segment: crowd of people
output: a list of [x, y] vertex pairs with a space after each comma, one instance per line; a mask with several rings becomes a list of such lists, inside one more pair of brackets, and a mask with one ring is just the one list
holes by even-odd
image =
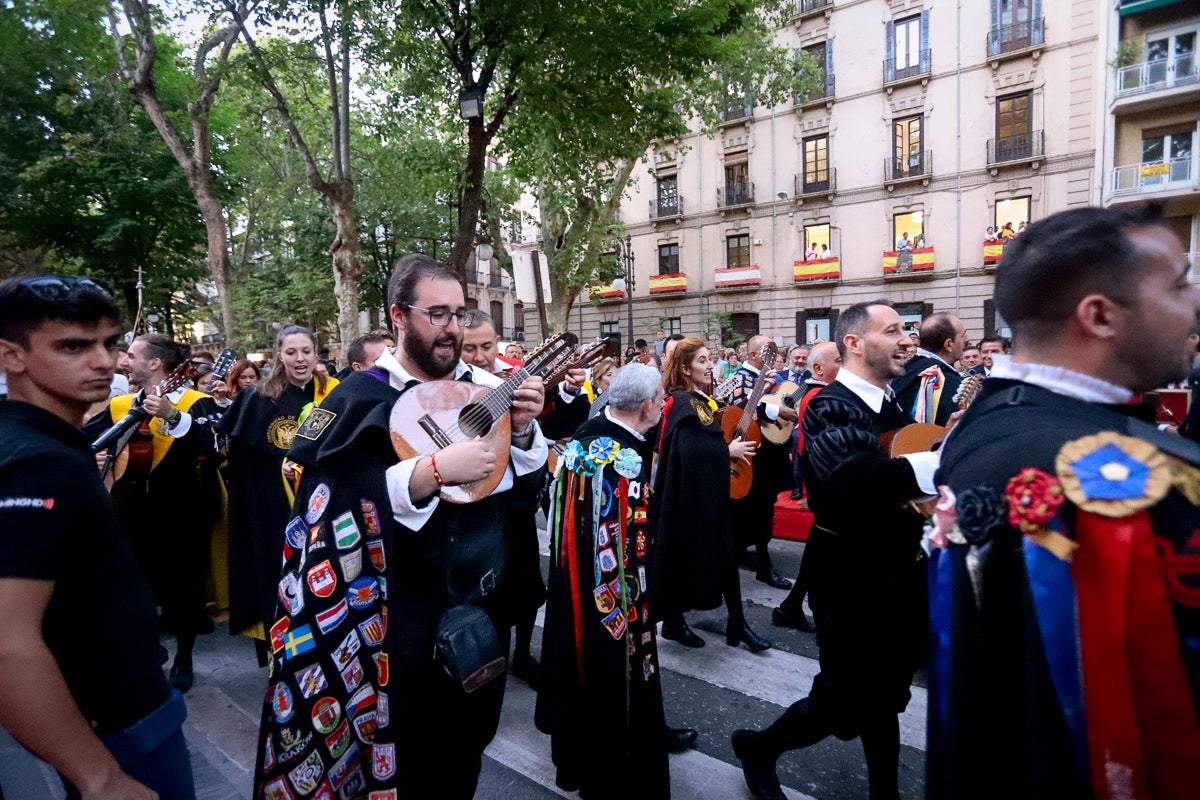
[[[158, 334], [140, 334], [119, 354], [119, 314], [110, 290], [87, 277], [29, 276], [0, 282], [0, 361], [9, 391], [0, 412], [0, 727], [59, 774], [70, 798], [195, 798], [183, 725], [197, 636], [212, 631], [211, 605], [228, 608], [229, 631], [253, 638], [266, 675], [254, 798], [396, 798], [430, 786], [449, 799], [474, 796], [486, 747], [497, 731], [508, 671], [538, 689], [533, 725], [549, 736], [558, 787], [588, 797], [670, 797], [669, 757], [698, 739], [663, 700], [658, 637], [692, 648], [707, 646], [685, 615], [725, 606], [725, 644], [763, 654], [773, 646], [745, 620], [739, 564], [787, 596], [772, 613], [773, 625], [818, 633], [820, 670], [809, 691], [763, 729], [729, 732], [750, 793], [759, 800], [781, 800], [777, 759], [829, 737], [861, 739], [872, 798], [898, 798], [899, 724], [917, 669], [930, 666], [926, 797], [1187, 798], [1200, 783], [1200, 446], [1191, 412], [1179, 425], [1158, 425], [1143, 393], [1188, 382], [1200, 344], [1200, 294], [1178, 241], [1153, 213], [1079, 208], [1031, 224], [1005, 247], [994, 298], [1014, 337], [970, 342], [962, 319], [939, 311], [911, 330], [887, 301], [860, 302], [840, 311], [831, 339], [780, 348], [761, 333], [728, 350], [663, 330], [618, 358], [548, 364], [547, 349], [505, 349], [488, 314], [468, 308], [457, 275], [423, 254], [399, 259], [387, 290], [392, 333], [369, 333], [349, 346], [343, 374], [324, 362], [313, 333], [295, 324], [280, 329], [268, 368], [244, 359], [214, 375], [214, 358]], [[775, 503], [789, 491], [814, 517], [794, 585], [771, 561]], [[937, 444], [904, 452], [897, 434], [934, 426]], [[0, 763], [0, 791], [23, 797], [17, 758]], [[550, 534], [548, 582], [539, 557], [538, 519]], [[532, 656], [538, 609], [546, 605], [539, 661]], [[779, 445], [755, 433], [772, 426], [791, 431]]]

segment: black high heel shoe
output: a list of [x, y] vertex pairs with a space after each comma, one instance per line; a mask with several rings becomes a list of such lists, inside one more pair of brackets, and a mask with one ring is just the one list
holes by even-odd
[[682, 619], [675, 623], [664, 621], [661, 633], [662, 638], [675, 641], [686, 647], [697, 648], [705, 646], [705, 640], [700, 637]]
[[728, 625], [726, 639], [728, 645], [735, 647], [743, 642], [752, 653], [758, 653], [772, 648], [772, 643], [753, 632], [744, 620], [738, 625]]

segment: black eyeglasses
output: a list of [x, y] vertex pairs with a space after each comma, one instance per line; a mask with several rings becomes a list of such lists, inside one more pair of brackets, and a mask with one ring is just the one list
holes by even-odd
[[20, 287], [29, 291], [40, 299], [51, 302], [61, 301], [67, 298], [74, 292], [81, 290], [99, 292], [111, 300], [113, 296], [112, 289], [106, 285], [90, 278], [82, 277], [39, 276], [21, 279], [18, 283]]
[[452, 311], [445, 307], [438, 307], [431, 309], [408, 304], [407, 309], [422, 311], [428, 315], [430, 323], [436, 327], [444, 327], [448, 325], [452, 316], [460, 327], [469, 327], [477, 321], [478, 315], [477, 310], [467, 309], [460, 309]]

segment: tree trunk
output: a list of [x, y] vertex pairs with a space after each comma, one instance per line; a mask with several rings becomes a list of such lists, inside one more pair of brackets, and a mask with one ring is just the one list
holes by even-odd
[[357, 225], [353, 182], [341, 181], [335, 184], [328, 184], [329, 191], [326, 195], [332, 217], [336, 226], [336, 235], [331, 247], [335, 281], [335, 291], [338, 307], [338, 328], [341, 341], [341, 352], [338, 359], [338, 365], [347, 366], [346, 353], [351, 343], [361, 334], [359, 320], [359, 285], [362, 274], [361, 250]]
[[221, 325], [227, 347], [232, 345], [234, 326], [234, 313], [229, 291], [229, 284], [231, 269], [228, 240], [228, 231], [222, 205], [211, 192], [211, 187], [206, 180], [204, 187], [193, 187], [193, 192], [205, 222], [207, 238], [207, 266], [217, 292], [221, 313]]
[[468, 157], [459, 212], [458, 228], [454, 244], [446, 263], [465, 281], [466, 269], [475, 241], [476, 228], [483, 201], [483, 181], [487, 144], [487, 138], [482, 118], [474, 118], [468, 121]]

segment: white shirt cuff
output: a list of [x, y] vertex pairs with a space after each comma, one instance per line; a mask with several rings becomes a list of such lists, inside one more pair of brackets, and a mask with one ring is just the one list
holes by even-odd
[[565, 382], [558, 385], [558, 393], [565, 403], [570, 403], [577, 398], [580, 394], [571, 394], [567, 391]]
[[926, 495], [937, 495], [938, 491], [934, 482], [934, 475], [940, 463], [940, 454], [936, 452], [920, 452], [899, 456], [909, 462], [914, 471], [918, 486]]
[[510, 449], [510, 461], [515, 475], [520, 476], [534, 472], [546, 463], [548, 455], [548, 444], [540, 429], [540, 425], [535, 422], [534, 427], [533, 439], [530, 447], [527, 451], [514, 446]]
[[179, 416], [173, 425], [164, 423], [168, 435], [175, 439], [183, 438], [190, 430], [192, 420], [192, 416], [187, 412], [180, 411]]
[[766, 404], [764, 408], [764, 413], [768, 420], [775, 421], [778, 419], [780, 409], [780, 405], [770, 404]]
[[440, 502], [440, 496], [436, 493], [421, 506], [416, 506], [411, 497], [409, 488], [413, 473], [420, 457], [404, 460], [391, 466], [385, 472], [385, 478], [393, 515], [396, 521], [413, 531], [420, 530], [428, 521]]

